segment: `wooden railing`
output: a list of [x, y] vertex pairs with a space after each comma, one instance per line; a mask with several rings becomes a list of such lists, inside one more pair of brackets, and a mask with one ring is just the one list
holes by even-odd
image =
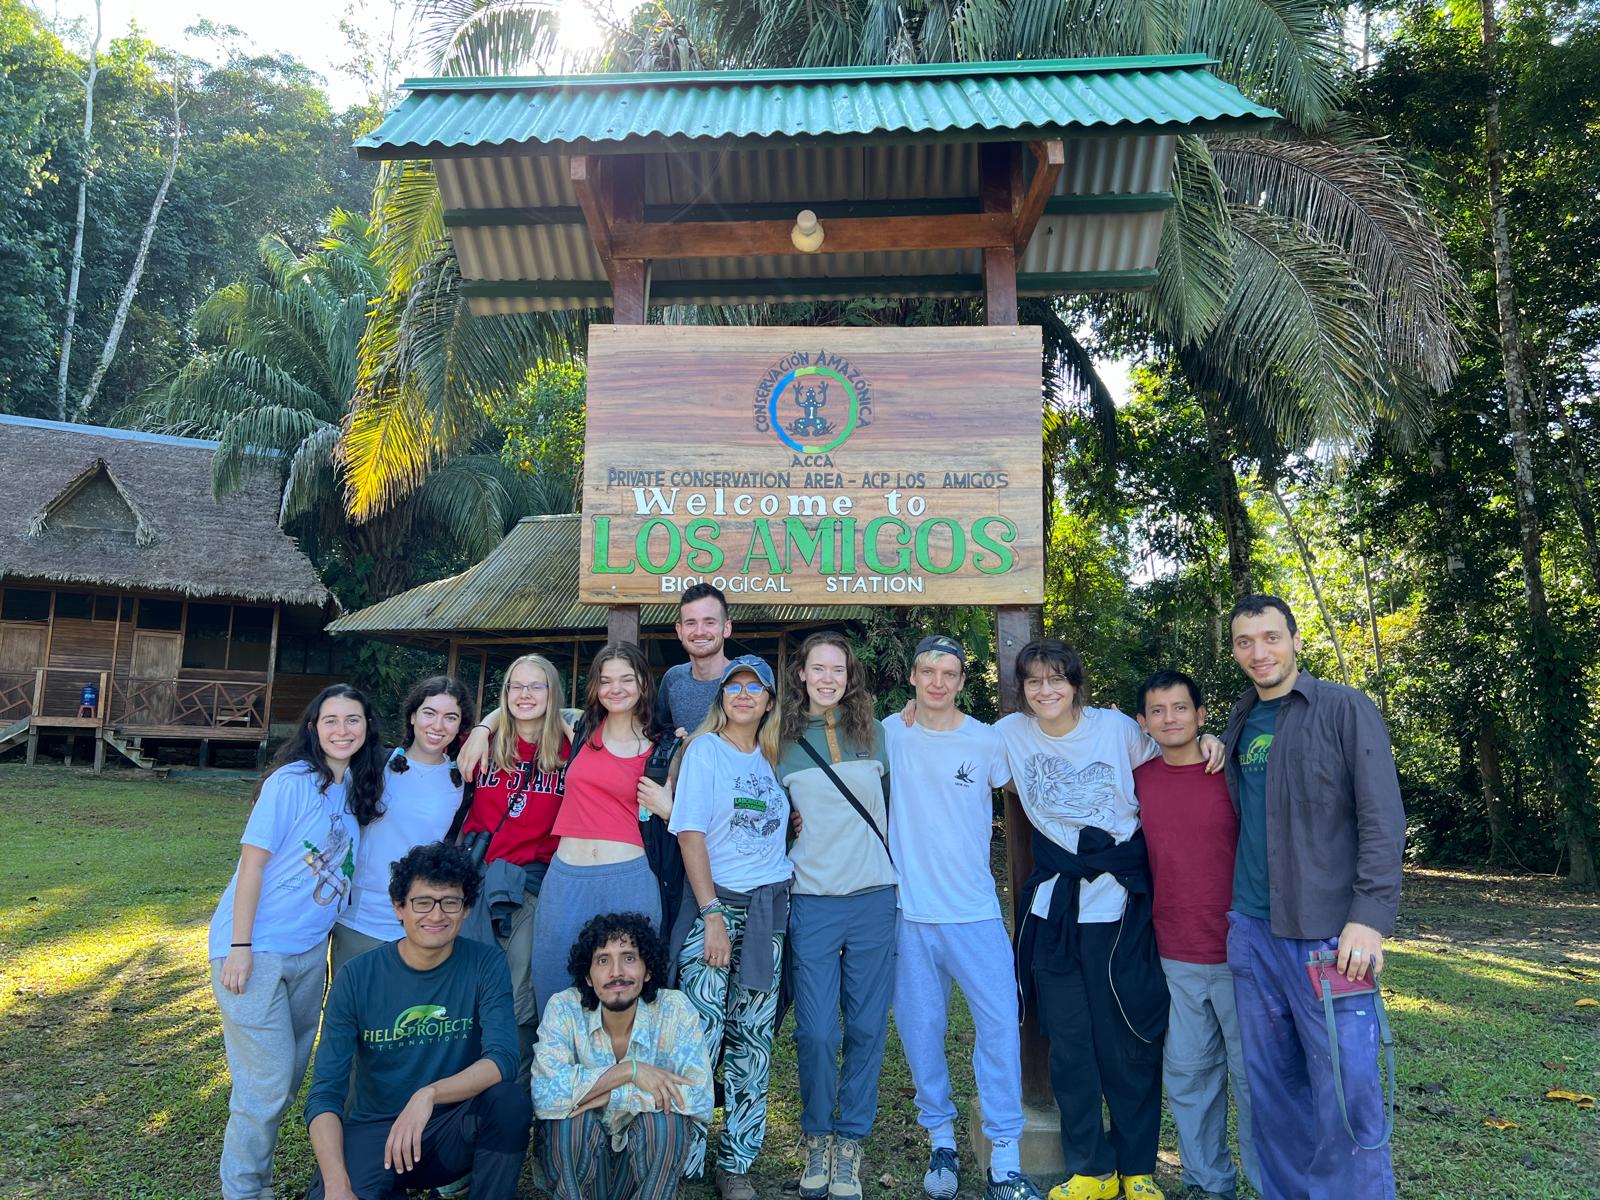
[[[109, 672], [77, 668], [38, 668], [28, 672], [28, 702], [24, 710], [15, 704], [21, 689], [0, 687], [0, 705], [8, 698], [16, 709], [11, 720], [25, 716], [43, 719], [54, 718], [80, 719], [103, 724], [109, 712]], [[96, 704], [87, 712], [82, 705], [82, 692], [86, 684], [96, 687]], [[10, 673], [3, 678], [10, 680], [16, 673]]]
[[134, 727], [159, 727], [265, 729], [266, 681], [262, 678], [213, 679], [124, 677], [116, 679], [113, 690], [112, 721], [118, 725]]
[[42, 681], [42, 672], [34, 670], [0, 672], [0, 727], [36, 714]]

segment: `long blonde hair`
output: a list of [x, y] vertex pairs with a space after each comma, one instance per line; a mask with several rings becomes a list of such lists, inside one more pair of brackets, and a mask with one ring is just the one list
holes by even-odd
[[[780, 699], [775, 690], [768, 690], [773, 704], [762, 717], [757, 729], [757, 746], [770, 764], [776, 767], [781, 747], [781, 722]], [[719, 733], [728, 723], [724, 706], [725, 694], [719, 685], [717, 702], [710, 706], [706, 717], [699, 727], [693, 732], [685, 746], [702, 735]], [[741, 668], [754, 676], [754, 671], [747, 668]]]
[[509, 686], [512, 674], [522, 665], [533, 665], [541, 672], [547, 685], [547, 702], [537, 740], [537, 765], [544, 772], [558, 771], [565, 761], [562, 749], [564, 734], [561, 717], [563, 696], [560, 673], [550, 661], [541, 655], [530, 653], [517, 658], [508, 666], [502, 679], [499, 695], [501, 718], [498, 731], [491, 746], [492, 763], [501, 768], [513, 767], [520, 761], [517, 745], [518, 737], [516, 726], [509, 707]]

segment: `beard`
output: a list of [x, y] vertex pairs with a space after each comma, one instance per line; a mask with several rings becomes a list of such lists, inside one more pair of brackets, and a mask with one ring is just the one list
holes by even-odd
[[600, 998], [601, 1005], [608, 1011], [614, 1013], [626, 1012], [636, 1004], [638, 999], [637, 993], [625, 1000]]

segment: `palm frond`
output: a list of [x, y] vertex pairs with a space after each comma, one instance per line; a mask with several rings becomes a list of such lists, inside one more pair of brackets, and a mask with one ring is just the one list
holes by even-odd
[[1182, 345], [1203, 339], [1218, 323], [1235, 283], [1235, 268], [1230, 253], [1229, 210], [1206, 144], [1196, 137], [1179, 137], [1172, 183], [1175, 203], [1163, 226], [1158, 256], [1158, 281], [1151, 291], [1130, 296], [1126, 303], [1145, 312], [1173, 345]]
[[302, 440], [291, 456], [280, 507], [279, 523], [284, 525], [301, 516], [326, 511], [331, 504], [336, 506], [339, 500], [336, 456], [342, 431], [338, 424], [328, 424], [317, 428]]
[[1246, 421], [1270, 433], [1277, 444], [1295, 450], [1319, 439], [1350, 443], [1370, 430], [1382, 366], [1372, 327], [1370, 295], [1337, 249], [1308, 235], [1303, 227], [1260, 208], [1235, 204], [1232, 215], [1237, 278], [1225, 312], [1207, 340], [1180, 349], [1180, 360], [1193, 386], [1239, 397]]
[[1464, 344], [1463, 327], [1471, 320], [1469, 297], [1438, 232], [1409, 184], [1403, 162], [1384, 142], [1341, 143], [1230, 137], [1208, 143], [1218, 174], [1234, 201], [1262, 206], [1308, 227], [1321, 239], [1338, 246], [1373, 296], [1377, 331], [1385, 352], [1395, 364], [1421, 377], [1433, 390], [1443, 392], [1453, 380]]
[[1019, 0], [1012, 8], [1012, 52], [1016, 57], [1029, 58], [1161, 54], [1175, 51], [1184, 27], [1184, 6], [1181, 0], [1119, 0], [1114, 4], [1103, 0]]
[[293, 453], [309, 437], [326, 425], [304, 409], [275, 405], [265, 405], [239, 413], [227, 421], [218, 435], [219, 445], [213, 459], [213, 493], [222, 495], [237, 489], [251, 473], [261, 471], [286, 472]]
[[1210, 55], [1219, 61], [1218, 74], [1248, 93], [1276, 107], [1303, 129], [1321, 131], [1334, 115], [1338, 97], [1339, 35], [1336, 10], [1316, 0], [1188, 0], [1183, 17], [1181, 41], [1171, 49]]
[[424, 0], [418, 5], [416, 42], [435, 76], [496, 76], [543, 73], [558, 65], [561, 51], [558, 8], [547, 0]]

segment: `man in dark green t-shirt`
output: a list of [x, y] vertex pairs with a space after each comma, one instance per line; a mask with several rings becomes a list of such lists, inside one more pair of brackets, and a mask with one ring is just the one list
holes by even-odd
[[390, 896], [406, 936], [350, 960], [335, 980], [328, 998], [305, 1116], [318, 1167], [306, 1200], [402, 1200], [408, 1190], [448, 1184], [471, 1171], [473, 1200], [514, 1200], [530, 1134], [531, 1096], [516, 1080], [520, 1056], [506, 956], [496, 946], [457, 938], [465, 913], [477, 898], [480, 877], [465, 850], [441, 842], [415, 847], [392, 866]]

